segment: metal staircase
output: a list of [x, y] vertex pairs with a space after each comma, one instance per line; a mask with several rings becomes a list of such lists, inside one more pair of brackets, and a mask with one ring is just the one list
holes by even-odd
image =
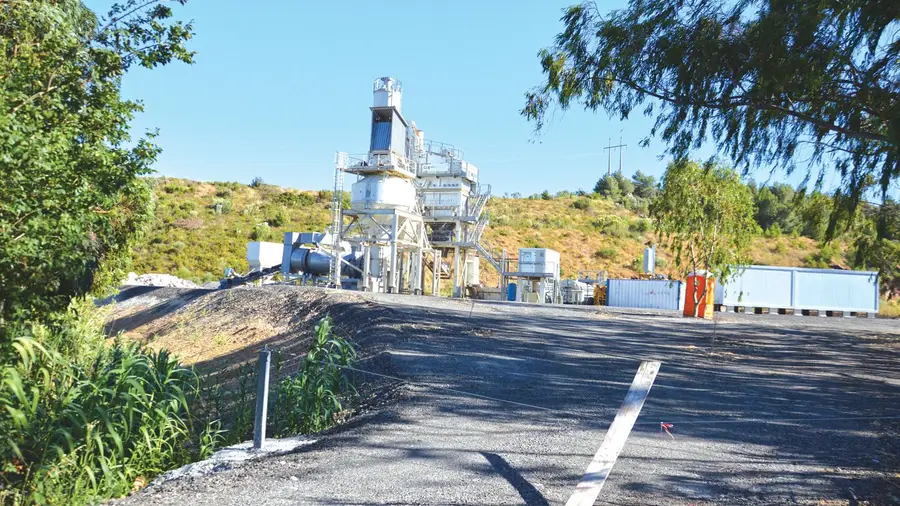
[[468, 213], [469, 216], [479, 218], [482, 216], [487, 203], [490, 198], [491, 186], [489, 185], [485, 185], [483, 186], [479, 186], [477, 196]]
[[502, 276], [504, 271], [502, 265], [502, 254], [493, 248], [488, 249], [480, 242], [475, 242], [475, 247], [479, 254], [489, 262]]

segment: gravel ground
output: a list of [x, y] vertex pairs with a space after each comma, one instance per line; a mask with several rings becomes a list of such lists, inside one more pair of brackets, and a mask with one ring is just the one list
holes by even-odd
[[[900, 416], [900, 326], [889, 320], [722, 314], [716, 323], [683, 319], [670, 312], [574, 309], [371, 294], [334, 294], [331, 314], [356, 311], [348, 321], [365, 349], [360, 367], [405, 377], [401, 399], [357, 417], [297, 453], [264, 459], [206, 476], [190, 477], [151, 486], [121, 503], [154, 505], [421, 504], [564, 504], [599, 445], [642, 358], [664, 362], [640, 418], [600, 496], [597, 504], [823, 504], [900, 504], [898, 421], [863, 419], [867, 417]], [[262, 286], [251, 299], [308, 289]], [[378, 316], [376, 325], [368, 325], [359, 303]], [[660, 421], [674, 423], [673, 438], [659, 432]], [[467, 395], [462, 391], [520, 403], [505, 403]]]

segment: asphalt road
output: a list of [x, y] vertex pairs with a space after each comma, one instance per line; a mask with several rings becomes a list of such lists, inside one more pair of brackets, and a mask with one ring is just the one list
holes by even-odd
[[[894, 321], [782, 316], [726, 315], [717, 323], [683, 319], [671, 314], [541, 308], [367, 294], [378, 305], [389, 305], [402, 337], [358, 365], [390, 363], [388, 370], [414, 384], [403, 385], [401, 398], [382, 409], [358, 417], [298, 453], [266, 459], [207, 476], [182, 479], [152, 486], [126, 500], [122, 504], [185, 505], [392, 504], [542, 505], [565, 503], [601, 442], [642, 359], [662, 360], [662, 367], [635, 428], [602, 491], [598, 504], [857, 504], [896, 504], [900, 499], [898, 421], [865, 419], [900, 415], [900, 324]], [[674, 423], [673, 437], [660, 433], [660, 422]], [[360, 326], [360, 335], [380, 330]], [[458, 391], [510, 401], [498, 402]]]

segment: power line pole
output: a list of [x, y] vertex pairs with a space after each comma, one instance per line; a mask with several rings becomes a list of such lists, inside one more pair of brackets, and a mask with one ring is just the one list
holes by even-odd
[[619, 161], [619, 171], [621, 174], [622, 166], [622, 149], [628, 146], [622, 143], [622, 139], [620, 136], [620, 144], [615, 146], [611, 145], [611, 137], [609, 140], [609, 146], [602, 149], [608, 151], [608, 168], [607, 175], [611, 175], [611, 153], [613, 149], [619, 149], [620, 160]]

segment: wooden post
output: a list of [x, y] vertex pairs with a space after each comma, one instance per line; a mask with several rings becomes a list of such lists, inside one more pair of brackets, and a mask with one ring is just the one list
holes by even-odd
[[660, 362], [647, 361], [641, 363], [623, 403], [620, 409], [608, 430], [602, 443], [573, 494], [567, 502], [565, 506], [590, 506], [594, 504], [606, 479], [625, 444], [658, 372], [660, 367]]

